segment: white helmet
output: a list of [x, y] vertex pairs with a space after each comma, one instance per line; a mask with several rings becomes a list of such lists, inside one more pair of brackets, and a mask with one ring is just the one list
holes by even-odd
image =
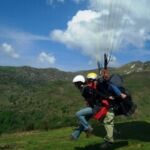
[[78, 75], [74, 77], [72, 82], [74, 83], [79, 82], [80, 82], [84, 83], [85, 81], [85, 77], [82, 75]]

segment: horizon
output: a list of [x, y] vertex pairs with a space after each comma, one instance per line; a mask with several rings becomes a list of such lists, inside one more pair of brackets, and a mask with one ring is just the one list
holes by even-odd
[[[74, 72], [80, 70], [89, 70], [97, 67], [96, 61], [103, 63], [103, 54], [108, 53], [111, 57], [110, 67], [119, 67], [133, 61], [140, 61], [144, 62], [150, 60], [150, 12], [149, 8], [150, 2], [149, 0], [142, 0], [137, 2], [136, 0], [131, 1], [129, 0], [120, 2], [116, 1], [111, 2], [110, 0], [69, 0], [71, 1], [63, 0], [25, 0], [27, 1], [19, 0], [15, 0], [11, 1], [7, 0], [1, 0], [0, 5], [0, 66], [29, 66], [35, 68], [55, 68], [64, 71], [69, 71]], [[110, 9], [110, 4], [113, 7]]]
[[[95, 66], [95, 68], [86, 69], [80, 70], [73, 70], [75, 71], [67, 70], [62, 70], [58, 68], [52, 67], [42, 68], [38, 67], [26, 66], [27, 65], [21, 66], [14, 66], [8, 65], [10, 66], [4, 66], [0, 65], [0, 67], [10, 67], [14, 68], [12, 67], [17, 68], [24, 68], [25, 67], [30, 68], [43, 70], [48, 69], [55, 69], [59, 71], [68, 72], [72, 72], [72, 73], [76, 72], [85, 71], [93, 70], [97, 70], [97, 66]], [[136, 61], [133, 61], [123, 64], [120, 66], [114, 66], [110, 67], [112, 66], [108, 67], [109, 68], [120, 68], [126, 65], [140, 62], [141, 63], [145, 63], [150, 62], [150, 60], [146, 61], [134, 60]]]

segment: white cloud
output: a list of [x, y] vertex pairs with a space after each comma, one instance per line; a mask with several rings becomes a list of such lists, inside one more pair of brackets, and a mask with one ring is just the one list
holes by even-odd
[[0, 39], [3, 39], [1, 40], [6, 41], [10, 43], [16, 47], [14, 48], [20, 51], [25, 52], [25, 51], [34, 49], [36, 44], [39, 42], [44, 41], [50, 41], [50, 37], [43, 36], [34, 34], [27, 32], [25, 32], [21, 30], [15, 29], [5, 27], [1, 27], [0, 25]]
[[[67, 0], [46, 0], [46, 4], [52, 6], [56, 4], [54, 3], [64, 3], [66, 1], [67, 3]], [[86, 1], [84, 0], [69, 0], [72, 1], [77, 4], [79, 4], [81, 2]]]
[[31, 33], [18, 30], [11, 29], [5, 28], [0, 28], [0, 37], [6, 39], [14, 40], [19, 41], [42, 41], [40, 40], [44, 41], [42, 40], [46, 41], [51, 39], [50, 38], [45, 36], [37, 35]]
[[16, 59], [20, 57], [18, 53], [17, 54], [16, 50], [12, 47], [13, 46], [7, 43], [3, 43], [0, 47], [0, 51], [1, 51], [6, 54], [6, 55]]
[[64, 0], [57, 0], [58, 2], [62, 2], [63, 4]]
[[38, 57], [38, 60], [42, 63], [54, 64], [56, 60], [54, 56], [52, 54], [48, 54], [44, 52], [41, 52]]
[[108, 50], [113, 50], [115, 51], [121, 48], [126, 49], [129, 44], [139, 49], [144, 47], [147, 40], [150, 40], [150, 10], [149, 8], [150, 2], [149, 0], [139, 0], [141, 1], [133, 0], [120, 1], [104, 0], [89, 0], [89, 10], [85, 10], [79, 11], [75, 14], [70, 21], [68, 21], [66, 30], [62, 30], [58, 29], [51, 31], [51, 38], [54, 40], [62, 43], [69, 47], [74, 48], [81, 50], [84, 54], [88, 55], [95, 59], [99, 59], [101, 54]]
[[53, 4], [53, 0], [46, 0], [46, 4], [51, 5]]
[[52, 6], [55, 2], [64, 3], [65, 0], [46, 0], [46, 3], [51, 6]]
[[97, 29], [99, 28], [98, 20], [101, 16], [101, 14], [91, 10], [85, 10], [83, 11], [79, 11], [68, 23], [68, 27], [65, 31], [59, 30], [54, 30], [51, 34], [52, 39], [60, 42], [65, 44], [69, 47], [77, 48], [82, 49], [83, 52], [89, 55], [95, 56], [95, 58], [98, 54], [98, 51], [93, 54], [93, 50], [96, 50], [98, 45], [99, 45], [101, 33], [99, 33]]
[[73, 0], [74, 2], [78, 4], [83, 1], [86, 1], [84, 0]]
[[105, 8], [109, 9], [109, 10], [113, 11], [117, 9], [119, 9], [116, 11], [119, 11], [124, 14], [124, 13], [128, 13], [132, 16], [136, 17], [137, 18], [148, 18], [149, 16], [150, 11], [149, 6], [150, 3], [149, 0], [139, 0], [141, 1], [134, 0], [130, 1], [132, 0], [121, 1], [117, 0], [114, 1], [110, 0], [89, 0], [91, 9], [95, 9], [99, 11], [100, 11]]

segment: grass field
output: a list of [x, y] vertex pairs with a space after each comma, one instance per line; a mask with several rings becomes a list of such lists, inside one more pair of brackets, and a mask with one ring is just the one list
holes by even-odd
[[[100, 149], [99, 146], [102, 141], [103, 141], [103, 137], [105, 134], [104, 129], [102, 125], [99, 125], [95, 126], [93, 134], [88, 138], [87, 139], [84, 133], [83, 133], [78, 141], [70, 141], [69, 136], [72, 131], [73, 127], [70, 127], [57, 129], [46, 131], [39, 131], [23, 132], [7, 134], [2, 134], [0, 137], [0, 150], [96, 150]], [[149, 122], [139, 121], [136, 121], [132, 122], [117, 123], [116, 128], [117, 129], [121, 132], [119, 135], [115, 134], [116, 140], [116, 141], [112, 149], [125, 150], [149, 150], [150, 148], [150, 124]]]

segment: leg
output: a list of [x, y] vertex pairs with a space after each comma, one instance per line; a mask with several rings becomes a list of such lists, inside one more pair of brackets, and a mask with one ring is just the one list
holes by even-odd
[[74, 140], [78, 139], [80, 135], [82, 132], [83, 130], [84, 132], [84, 128], [80, 123], [80, 126], [76, 129], [74, 131], [71, 135], [71, 139]]
[[89, 117], [87, 118], [91, 117], [93, 115], [93, 111], [91, 107], [87, 107], [83, 109], [82, 109], [76, 113], [76, 115], [80, 123], [84, 128], [84, 130], [86, 130], [90, 127], [91, 127], [88, 122], [89, 119], [86, 118]]
[[112, 112], [107, 112], [106, 116], [105, 117], [103, 123], [104, 121], [104, 125], [106, 132], [106, 138], [105, 136], [104, 140], [110, 142], [114, 142], [113, 136], [114, 122], [114, 113]]
[[91, 117], [93, 113], [92, 108], [88, 107], [86, 108], [85, 108], [77, 112], [76, 115], [79, 120], [80, 124], [78, 128], [71, 134], [71, 139], [75, 139], [74, 140], [79, 138], [79, 137], [82, 132], [83, 131], [84, 131], [91, 126], [88, 124], [88, 121]]
[[113, 137], [114, 123], [114, 113], [112, 112], [107, 112], [107, 113], [103, 121], [106, 132], [106, 135], [104, 139], [105, 142], [100, 145], [100, 148], [103, 149], [110, 149], [114, 141]]

